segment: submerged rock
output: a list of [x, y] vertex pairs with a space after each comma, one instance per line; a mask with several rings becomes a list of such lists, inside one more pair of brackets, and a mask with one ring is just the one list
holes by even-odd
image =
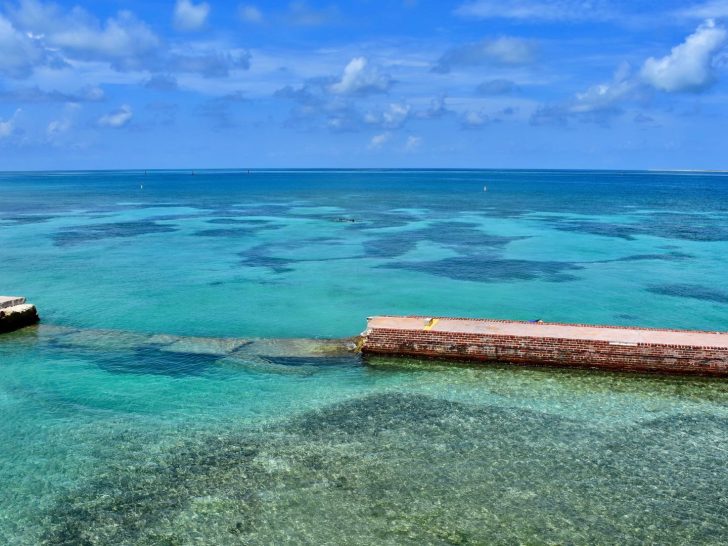
[[318, 339], [292, 338], [290, 339], [258, 339], [253, 341], [221, 360], [219, 364], [240, 368], [244, 368], [254, 372], [306, 376], [312, 375], [324, 369], [334, 366], [350, 366], [359, 364], [358, 356], [355, 354], [356, 346], [350, 339]]
[[318, 371], [317, 367], [310, 365], [295, 366], [295, 367], [274, 362], [264, 357], [252, 355], [233, 354], [218, 361], [219, 365], [237, 369], [244, 369], [254, 373], [284, 375], [289, 375], [305, 377], [313, 375]]
[[9, 332], [31, 325], [36, 324], [40, 320], [35, 306], [25, 303], [25, 298], [0, 298], [0, 333]]
[[324, 339], [302, 338], [279, 338], [277, 339], [256, 339], [249, 345], [239, 352], [274, 357], [306, 357], [343, 356], [356, 351], [356, 345], [353, 339]]
[[149, 339], [148, 335], [140, 333], [119, 330], [97, 329], [79, 329], [60, 335], [57, 341], [59, 344], [71, 346], [79, 348], [110, 351], [117, 350], [127, 350], [147, 344]]
[[249, 340], [237, 338], [216, 338], [194, 337], [187, 337], [167, 335], [155, 335], [150, 338], [149, 342], [159, 346], [160, 350], [168, 352], [194, 354], [217, 356], [225, 356], [250, 343]]

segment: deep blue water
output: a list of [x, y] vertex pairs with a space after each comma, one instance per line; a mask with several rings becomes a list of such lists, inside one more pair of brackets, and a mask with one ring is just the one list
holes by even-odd
[[728, 387], [725, 381], [491, 366], [465, 367], [386, 359], [364, 362], [338, 343], [320, 341], [357, 335], [370, 315], [389, 313], [526, 319], [728, 330], [728, 174], [712, 173], [554, 171], [157, 171], [0, 174], [0, 293], [27, 296], [43, 315], [42, 325], [0, 338], [0, 481], [0, 544], [265, 544], [274, 543], [399, 544], [723, 542], [727, 532]]

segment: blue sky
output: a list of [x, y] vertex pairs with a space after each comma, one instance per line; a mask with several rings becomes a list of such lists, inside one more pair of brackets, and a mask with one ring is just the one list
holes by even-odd
[[386, 167], [643, 168], [728, 169], [728, 0], [687, 1], [531, 0], [378, 0], [259, 2], [216, 0], [81, 1], [0, 0], [0, 170], [135, 168]]

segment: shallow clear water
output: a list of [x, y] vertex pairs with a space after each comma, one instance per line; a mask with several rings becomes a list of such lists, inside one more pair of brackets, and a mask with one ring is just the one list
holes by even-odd
[[728, 177], [719, 174], [479, 171], [275, 171], [264, 172], [0, 174], [0, 293], [26, 295], [41, 311], [43, 325], [0, 337], [0, 544], [320, 544], [645, 543], [722, 543], [728, 531], [728, 384], [722, 380], [487, 366], [452, 366], [412, 360], [378, 359], [363, 362], [342, 343], [320, 341], [357, 335], [370, 314], [407, 313], [585, 322], [727, 330], [728, 288], [724, 278], [728, 243]]

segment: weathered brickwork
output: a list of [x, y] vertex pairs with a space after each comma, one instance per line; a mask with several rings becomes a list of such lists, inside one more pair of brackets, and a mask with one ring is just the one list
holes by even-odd
[[728, 376], [728, 348], [722, 347], [660, 344], [654, 343], [622, 343], [613, 341], [508, 335], [430, 330], [419, 328], [405, 329], [401, 328], [371, 327], [365, 332], [363, 347], [364, 353], [410, 355], [467, 360], [503, 362], [507, 363], [602, 368], [614, 370], [627, 370]]

